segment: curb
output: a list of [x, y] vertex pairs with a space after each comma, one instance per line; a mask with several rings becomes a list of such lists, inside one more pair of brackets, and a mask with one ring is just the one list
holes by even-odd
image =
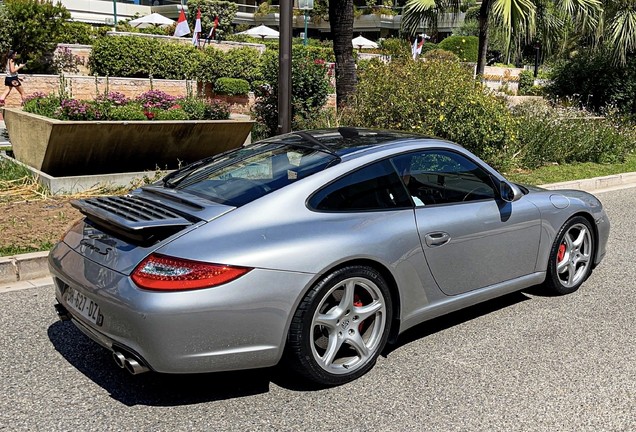
[[22, 281], [37, 279], [49, 276], [48, 263], [48, 251], [23, 254], [6, 257], [0, 257], [0, 285], [9, 284]]
[[[33, 280], [49, 276], [48, 263], [48, 251], [17, 255], [8, 257], [0, 257], [0, 285], [12, 284], [18, 282]], [[597, 190], [612, 188], [618, 188], [632, 185], [636, 186], [636, 172], [627, 173], [587, 179], [540, 185], [540, 187], [551, 190], [575, 189], [590, 192]]]
[[631, 172], [629, 173], [625, 173], [587, 179], [578, 180], [542, 185], [539, 186], [550, 190], [575, 189], [590, 192], [597, 190], [623, 186], [636, 184], [636, 172]]

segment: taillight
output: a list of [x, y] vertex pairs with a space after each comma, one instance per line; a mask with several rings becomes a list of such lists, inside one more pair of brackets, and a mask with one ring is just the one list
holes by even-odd
[[237, 267], [213, 264], [165, 256], [157, 254], [152, 254], [139, 264], [132, 274], [133, 281], [141, 288], [152, 290], [169, 291], [189, 290], [213, 287], [232, 281], [249, 272], [253, 268]]

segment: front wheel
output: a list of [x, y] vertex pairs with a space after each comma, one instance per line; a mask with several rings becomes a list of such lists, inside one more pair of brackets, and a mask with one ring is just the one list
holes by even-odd
[[591, 273], [594, 253], [594, 235], [590, 223], [583, 216], [576, 216], [565, 223], [558, 234], [551, 251], [548, 267], [548, 273], [545, 284], [548, 289], [557, 294], [568, 294], [576, 291]]
[[288, 348], [289, 360], [294, 369], [315, 382], [327, 385], [339, 385], [354, 380], [371, 369], [387, 341], [392, 317], [392, 306], [390, 293], [386, 283], [378, 271], [367, 266], [351, 266], [337, 270], [323, 278], [308, 292], [298, 308], [292, 320], [288, 337]]

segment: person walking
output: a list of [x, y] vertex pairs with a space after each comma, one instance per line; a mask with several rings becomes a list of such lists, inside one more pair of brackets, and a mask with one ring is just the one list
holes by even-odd
[[0, 105], [4, 105], [6, 97], [8, 96], [13, 88], [16, 88], [21, 97], [23, 104], [26, 97], [19, 78], [18, 75], [18, 71], [23, 68], [26, 64], [17, 64], [15, 60], [16, 58], [16, 52], [12, 50], [9, 50], [4, 59], [6, 72], [5, 83], [6, 88], [0, 97]]

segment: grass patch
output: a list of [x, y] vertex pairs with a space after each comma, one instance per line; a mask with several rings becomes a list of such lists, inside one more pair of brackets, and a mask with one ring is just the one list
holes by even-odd
[[8, 246], [0, 247], [0, 257], [17, 255], [20, 254], [35, 252], [46, 251], [53, 249], [54, 243], [46, 241], [48, 242], [42, 242], [37, 244], [37, 248], [36, 245], [30, 246], [12, 245]]
[[515, 182], [536, 185], [546, 184], [604, 176], [624, 173], [629, 172], [636, 172], [636, 155], [628, 155], [625, 163], [606, 164], [592, 163], [592, 162], [561, 165], [553, 165], [545, 166], [532, 170], [525, 170], [521, 172], [514, 172], [504, 174], [507, 179]]

